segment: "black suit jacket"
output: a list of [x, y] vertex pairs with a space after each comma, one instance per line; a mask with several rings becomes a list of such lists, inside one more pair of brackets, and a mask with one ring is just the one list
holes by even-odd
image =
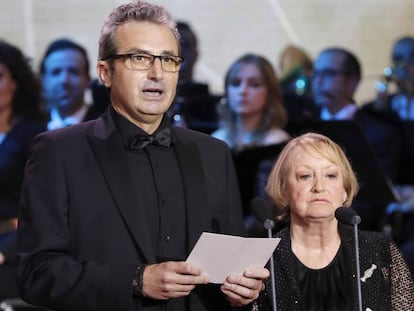
[[366, 109], [358, 109], [354, 116], [354, 120], [360, 125], [363, 130], [368, 141], [373, 148], [374, 151], [378, 156], [379, 161], [385, 173], [391, 180], [395, 181], [398, 175], [399, 161], [401, 156], [402, 144], [401, 138], [397, 129], [391, 125], [384, 122], [373, 112]]
[[[132, 298], [132, 279], [137, 264], [156, 262], [138, 189], [132, 189], [131, 175], [140, 173], [130, 171], [127, 154], [121, 137], [114, 125], [111, 115], [108, 111], [100, 118], [74, 126], [41, 134], [35, 138], [33, 149], [26, 168], [18, 234], [19, 251], [21, 258], [17, 279], [23, 298], [29, 302], [58, 310], [164, 310], [166, 302], [145, 301]], [[238, 185], [230, 152], [226, 144], [204, 134], [181, 128], [172, 128], [177, 141], [175, 147], [184, 183], [188, 234], [188, 249], [191, 249], [203, 231], [219, 231], [223, 233], [240, 235], [244, 234]], [[224, 298], [215, 286], [201, 286], [191, 293], [191, 310], [222, 310], [217, 304]]]

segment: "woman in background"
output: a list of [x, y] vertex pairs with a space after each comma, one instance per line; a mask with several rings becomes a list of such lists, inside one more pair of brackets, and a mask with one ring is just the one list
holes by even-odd
[[15, 271], [17, 263], [16, 244], [17, 214], [24, 168], [32, 139], [38, 133], [46, 129], [45, 120], [40, 108], [41, 94], [41, 88], [39, 82], [22, 52], [16, 47], [0, 39], [0, 301], [5, 298], [18, 296], [17, 288], [15, 284]]
[[[354, 237], [353, 227], [339, 224], [335, 216], [336, 209], [342, 206], [349, 207], [357, 192], [357, 181], [351, 166], [342, 149], [326, 136], [313, 133], [308, 133], [291, 140], [283, 150], [270, 174], [267, 186], [268, 193], [278, 208], [284, 211], [289, 220], [289, 225], [275, 235], [282, 239], [274, 253], [274, 266], [276, 278], [276, 293], [278, 310], [316, 310], [321, 311], [358, 310], [358, 297], [355, 261]], [[413, 310], [414, 302], [414, 287], [410, 272], [395, 243], [387, 236], [378, 232], [359, 231], [359, 243], [362, 298], [362, 310]], [[264, 298], [262, 310], [271, 310], [269, 299]], [[270, 299], [270, 284], [266, 284], [267, 295]]]
[[269, 61], [263, 57], [255, 54], [246, 54], [235, 61], [226, 73], [225, 82], [225, 94], [224, 101], [219, 106], [220, 125], [218, 129], [211, 135], [225, 141], [234, 150], [238, 151], [250, 147], [263, 146], [285, 142], [291, 137], [283, 129], [287, 122], [287, 115], [284, 107], [282, 103], [282, 92], [275, 71]]

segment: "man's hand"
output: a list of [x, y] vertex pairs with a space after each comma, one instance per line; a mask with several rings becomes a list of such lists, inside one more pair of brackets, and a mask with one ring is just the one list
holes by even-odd
[[241, 307], [246, 305], [254, 301], [258, 298], [260, 292], [264, 290], [265, 286], [263, 281], [269, 277], [270, 273], [266, 268], [252, 268], [245, 271], [243, 275], [231, 275], [227, 277], [225, 281], [221, 286], [221, 291], [226, 295], [229, 302], [231, 306], [236, 307]]
[[194, 289], [197, 284], [207, 284], [210, 278], [206, 275], [201, 274], [201, 269], [187, 262], [174, 262], [170, 261], [157, 264], [150, 265], [145, 268], [143, 278], [143, 285], [142, 294], [145, 296], [153, 299], [164, 300], [190, 295], [188, 294]]

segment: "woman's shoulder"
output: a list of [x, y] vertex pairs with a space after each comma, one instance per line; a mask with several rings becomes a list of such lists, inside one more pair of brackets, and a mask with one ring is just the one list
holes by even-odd
[[[358, 234], [359, 248], [365, 253], [372, 253], [369, 255], [374, 255], [376, 254], [382, 256], [389, 255], [390, 247], [393, 243], [392, 238], [386, 234], [381, 232], [372, 231], [358, 230]], [[341, 237], [344, 242], [348, 245], [353, 247], [354, 243], [354, 231], [352, 227], [343, 225], [341, 231]]]
[[289, 134], [284, 130], [280, 128], [275, 128], [270, 129], [266, 132], [263, 140], [263, 144], [266, 145], [279, 144], [287, 141], [291, 138]]
[[22, 118], [14, 125], [9, 134], [16, 140], [26, 141], [30, 141], [34, 138], [33, 137], [42, 132], [46, 131], [46, 123], [44, 122], [29, 119], [25, 118]]
[[218, 129], [212, 132], [211, 135], [213, 137], [221, 140], [225, 140], [225, 138], [226, 138], [228, 134], [228, 130], [224, 128], [218, 128]]

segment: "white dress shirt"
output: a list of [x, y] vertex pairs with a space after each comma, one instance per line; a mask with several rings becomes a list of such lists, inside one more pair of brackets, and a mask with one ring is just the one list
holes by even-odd
[[84, 105], [73, 114], [64, 118], [61, 117], [56, 108], [52, 108], [50, 112], [50, 121], [49, 121], [47, 126], [49, 131], [50, 130], [51, 130], [69, 126], [72, 125], [77, 124], [82, 122], [86, 115], [88, 110], [88, 106]]
[[351, 103], [345, 106], [336, 113], [336, 114], [332, 115], [327, 108], [323, 108], [322, 107], [320, 116], [322, 120], [326, 121], [335, 120], [348, 120], [353, 119], [354, 115], [357, 110], [357, 106], [356, 105]]

